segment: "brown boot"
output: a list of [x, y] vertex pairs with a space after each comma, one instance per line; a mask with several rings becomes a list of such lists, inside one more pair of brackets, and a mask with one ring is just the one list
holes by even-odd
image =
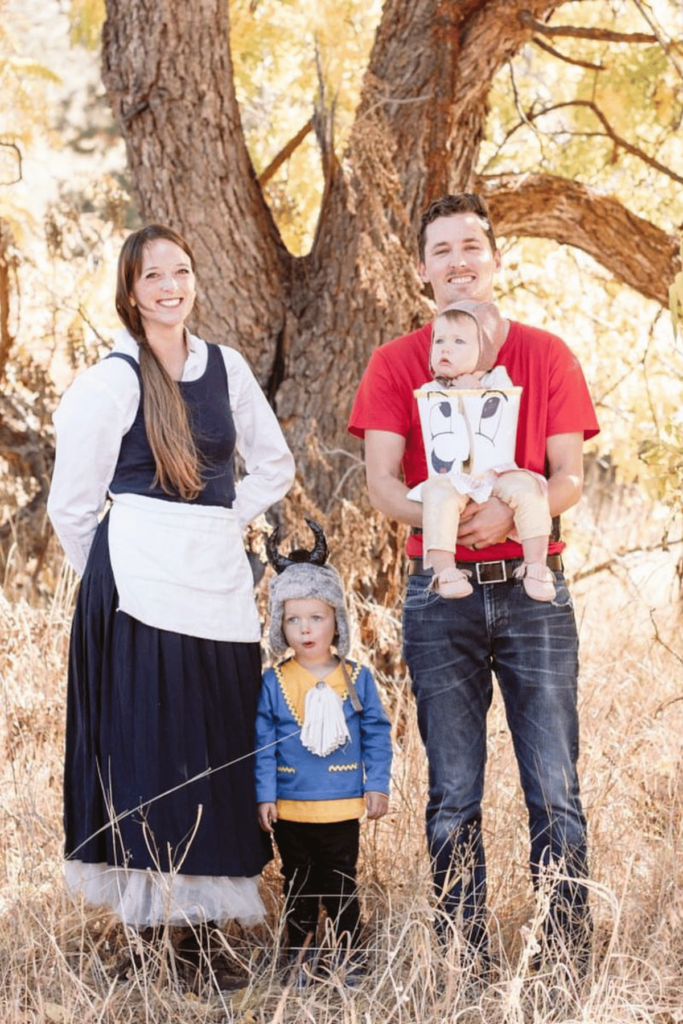
[[128, 934], [128, 941], [126, 950], [115, 966], [114, 970], [117, 980], [124, 981], [132, 980], [138, 975], [145, 973], [149, 977], [156, 977], [159, 972], [161, 962], [164, 933], [164, 927], [148, 927], [134, 932], [131, 930]]
[[213, 922], [191, 927], [176, 946], [176, 961], [181, 979], [188, 990], [198, 995], [211, 990], [225, 992], [236, 991], [248, 986], [249, 980], [235, 960], [231, 957], [227, 946]]

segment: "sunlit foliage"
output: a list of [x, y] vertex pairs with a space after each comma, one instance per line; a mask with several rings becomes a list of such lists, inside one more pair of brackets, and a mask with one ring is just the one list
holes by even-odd
[[81, 45], [90, 49], [96, 48], [100, 44], [102, 26], [105, 16], [105, 5], [104, 0], [71, 0], [70, 13], [70, 22], [71, 26], [70, 35], [73, 45]]
[[[230, 0], [231, 42], [236, 86], [246, 139], [258, 175], [262, 173], [295, 134], [313, 117], [316, 108], [333, 116], [335, 148], [340, 155], [351, 126], [366, 64], [381, 11], [381, 0]], [[273, 210], [285, 242], [292, 253], [302, 253], [310, 248], [321, 199], [323, 183], [318, 148], [313, 131], [266, 186], [266, 196]]]
[[[582, 181], [624, 203], [633, 212], [674, 233], [683, 222], [683, 142], [683, 48], [680, 44], [683, 12], [675, 0], [662, 0], [651, 8], [630, 0], [590, 0], [561, 6], [550, 24], [658, 36], [661, 42], [631, 43], [563, 36], [535, 37], [558, 54], [531, 43], [497, 79], [490, 95], [489, 132], [481, 151], [481, 169], [485, 174], [543, 172]], [[671, 435], [671, 418], [678, 413], [683, 375], [683, 345], [675, 340], [670, 317], [660, 307], [615, 282], [599, 265], [580, 252], [529, 238], [506, 248], [505, 304], [518, 315], [546, 325], [565, 338], [579, 354], [597, 405], [603, 432], [596, 445], [608, 453], [623, 477], [653, 484], [639, 456], [645, 441], [655, 450], [661, 430]]]

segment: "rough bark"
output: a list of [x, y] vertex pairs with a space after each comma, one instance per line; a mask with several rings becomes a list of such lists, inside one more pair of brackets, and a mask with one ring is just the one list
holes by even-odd
[[10, 327], [11, 315], [12, 283], [13, 276], [16, 272], [16, 260], [12, 253], [13, 239], [9, 227], [4, 220], [0, 219], [0, 382], [2, 382], [11, 350], [15, 340]]
[[393, 141], [393, 162], [402, 187], [402, 203], [414, 228], [426, 203], [443, 193], [470, 188], [488, 113], [488, 96], [495, 74], [532, 38], [532, 29], [524, 25], [518, 14], [521, 7], [541, 21], [561, 5], [561, 0], [527, 0], [510, 4], [509, 0], [418, 0], [409, 4], [402, 0], [387, 0], [372, 55], [358, 119], [374, 115], [384, 122], [387, 138]]
[[104, 38], [104, 82], [124, 135], [143, 216], [172, 222], [190, 238], [199, 256], [204, 336], [236, 346], [250, 359], [286, 430], [308, 489], [324, 509], [344, 494], [358, 494], [362, 481], [358, 447], [344, 432], [349, 409], [363, 366], [374, 346], [418, 322], [428, 312], [422, 286], [415, 270], [414, 236], [419, 213], [429, 200], [444, 192], [479, 187], [487, 194], [499, 234], [545, 236], [585, 249], [621, 280], [650, 297], [666, 302], [665, 284], [677, 266], [677, 241], [608, 198], [574, 182], [542, 176], [477, 180], [476, 167], [493, 77], [562, 3], [548, 0], [386, 0], [349, 146], [343, 160], [335, 158], [324, 111], [317, 111], [313, 124], [321, 145], [326, 186], [319, 224], [311, 254], [298, 260], [286, 252], [260, 190], [245, 147], [232, 80], [228, 21], [225, 0], [189, 0], [172, 10], [145, 0], [108, 0]]
[[261, 379], [267, 379], [283, 325], [291, 263], [265, 202], [246, 149], [233, 84], [226, 0], [196, 0], [168, 6], [148, 0], [108, 0], [103, 37], [103, 81], [126, 143], [129, 164], [143, 218], [176, 225], [192, 242], [201, 270], [203, 319], [215, 341], [231, 342], [248, 354]]

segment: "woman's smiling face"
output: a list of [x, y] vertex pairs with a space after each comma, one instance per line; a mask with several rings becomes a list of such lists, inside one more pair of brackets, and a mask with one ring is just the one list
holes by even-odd
[[184, 324], [193, 307], [196, 295], [195, 278], [190, 258], [175, 242], [161, 238], [144, 245], [141, 272], [133, 287], [131, 301], [138, 307], [145, 331], [155, 327], [172, 327]]

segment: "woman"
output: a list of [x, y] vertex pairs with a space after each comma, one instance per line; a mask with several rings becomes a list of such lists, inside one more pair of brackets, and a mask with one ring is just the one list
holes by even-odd
[[[124, 922], [140, 928], [235, 919], [249, 925], [263, 917], [257, 879], [271, 852], [257, 821], [253, 775], [254, 726], [260, 679], [260, 627], [242, 532], [247, 523], [288, 492], [295, 467], [275, 417], [244, 359], [232, 348], [207, 344], [184, 327], [195, 303], [195, 260], [185, 239], [167, 227], [152, 224], [127, 237], [119, 259], [115, 307], [126, 329], [117, 333], [113, 353], [75, 380], [56, 411], [57, 452], [48, 512], [68, 558], [82, 577], [70, 645], [65, 776], [66, 883], [92, 904], [110, 906]], [[246, 476], [235, 484], [233, 452], [244, 458]], [[112, 506], [98, 524], [99, 515], [110, 500]]]

